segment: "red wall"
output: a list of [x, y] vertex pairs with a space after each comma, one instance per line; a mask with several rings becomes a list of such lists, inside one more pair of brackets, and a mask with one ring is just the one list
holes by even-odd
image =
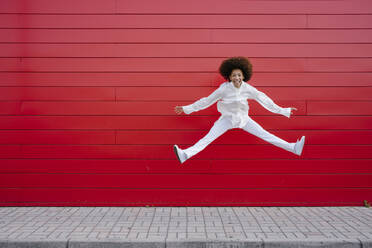
[[[372, 2], [367, 0], [327, 1], [205, 1], [83, 0], [34, 0], [24, 1], [1, 0], [0, 8], [0, 206], [7, 206], [105, 206], [145, 206], [219, 206], [223, 205], [270, 206], [325, 206], [362, 205], [364, 200], [372, 202]], [[266, 93], [279, 105], [285, 107], [294, 106], [298, 109], [290, 119], [267, 111], [256, 102], [250, 100], [250, 116], [267, 130], [291, 143], [305, 134], [306, 144], [301, 158], [240, 130], [230, 130], [204, 150], [181, 166], [172, 151], [173, 143], [187, 148], [204, 136], [218, 117], [216, 106], [190, 115], [177, 116], [173, 111], [174, 105], [185, 105], [211, 93], [223, 80], [216, 71], [222, 60], [232, 56], [247, 56], [253, 62], [254, 75], [249, 83]]]

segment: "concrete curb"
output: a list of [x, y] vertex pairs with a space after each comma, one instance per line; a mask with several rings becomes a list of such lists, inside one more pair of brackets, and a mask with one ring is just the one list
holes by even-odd
[[0, 247], [3, 248], [53, 248], [64, 248], [68, 247], [68, 241], [64, 240], [65, 241], [45, 240], [0, 240]]
[[135, 240], [137, 241], [113, 239], [112, 240], [108, 240], [94, 241], [93, 242], [86, 240], [70, 240], [67, 247], [70, 248], [165, 248], [167, 244], [163, 241], [145, 241]]
[[361, 240], [359, 239], [290, 239], [286, 240], [282, 239], [260, 239], [238, 240], [194, 240], [196, 239], [189, 240], [185, 239], [175, 240], [145, 240], [111, 239], [98, 240], [91, 239], [79, 240], [75, 239], [65, 240], [29, 240], [0, 240], [0, 247], [3, 248], [252, 248], [308, 248], [320, 247], [327, 248], [372, 248], [372, 240], [366, 239]]
[[198, 240], [200, 241], [194, 240], [189, 240], [171, 241], [171, 240], [166, 242], [166, 247], [169, 248], [249, 248], [253, 247], [257, 248], [259, 247], [263, 247], [263, 241], [260, 239], [251, 239], [249, 240]]
[[290, 240], [285, 240], [265, 239], [264, 242], [264, 247], [267, 248], [284, 248], [307, 247], [314, 247], [335, 248], [361, 248], [362, 246], [360, 240], [356, 239], [312, 239]]

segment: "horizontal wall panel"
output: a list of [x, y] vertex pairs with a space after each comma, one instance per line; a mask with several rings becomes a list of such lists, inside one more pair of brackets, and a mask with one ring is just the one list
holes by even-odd
[[0, 57], [225, 57], [236, 56], [259, 57], [358, 57], [372, 57], [372, 44], [310, 44], [218, 44], [143, 44], [139, 43], [133, 44], [35, 44], [33, 43], [9, 44], [0, 44]]
[[[329, 71], [330, 72], [337, 72], [344, 73], [350, 71], [355, 73], [360, 71], [363, 72], [369, 72], [372, 68], [367, 64], [371, 63], [369, 58], [349, 58], [345, 59], [341, 58], [306, 58], [304, 64], [304, 71], [313, 72], [321, 72], [319, 71], [325, 72]], [[274, 60], [279, 63], [279, 58], [278, 60]]]
[[155, 43], [159, 42], [163, 43], [217, 43], [221, 42], [242, 43], [372, 43], [372, 30], [367, 29], [333, 30], [297, 29], [290, 29], [286, 30], [278, 29], [265, 29], [261, 30], [257, 29], [248, 30], [242, 29], [237, 29], [235, 25], [231, 25], [228, 29], [142, 29], [110, 29], [30, 29], [4, 29], [0, 30], [0, 42], [33, 42], [37, 43], [41, 42], [46, 43], [93, 43], [97, 42], [102, 43], [125, 42], [148, 43]]
[[341, 28], [371, 28], [372, 26], [372, 15], [369, 15], [357, 14], [355, 15], [307, 15], [307, 26], [310, 28], [330, 28], [334, 29]]
[[250, 206], [321, 206], [363, 206], [363, 199], [371, 203], [370, 193], [371, 188], [318, 188], [314, 189], [294, 188], [287, 189], [283, 188], [249, 189], [236, 189], [232, 190], [226, 189], [131, 189], [112, 189], [56, 188], [51, 189], [41, 188], [2, 188], [0, 191], [0, 205], [5, 206], [21, 205], [32, 206], [40, 206], [42, 205], [51, 206], [142, 206], [146, 205], [153, 206], [236, 206], [248, 205]]
[[71, 0], [67, 0], [63, 2], [56, 0], [32, 0], [31, 2], [23, 0], [4, 0], [0, 2], [0, 13], [60, 13], [58, 14], [65, 13], [115, 13], [116, 5], [116, 0], [81, 0], [77, 1]]
[[[175, 130], [171, 131], [167, 130], [160, 131], [156, 130], [144, 130], [112, 131], [68, 130], [2, 130], [0, 133], [0, 144], [16, 145], [17, 144], [108, 144], [118, 144], [137, 145], [148, 144], [155, 145], [176, 144], [185, 146], [189, 146], [195, 143], [201, 138], [207, 134], [209, 130]], [[372, 130], [344, 130], [340, 131], [334, 130], [322, 130], [318, 131], [312, 130], [275, 130], [264, 128], [269, 132], [289, 142], [293, 142], [303, 135], [307, 137], [306, 144], [313, 145], [330, 145], [334, 144], [341, 145], [372, 145]], [[237, 129], [231, 129], [223, 135], [213, 142], [213, 144], [267, 144], [266, 141], [259, 139], [243, 130]]]
[[1, 145], [0, 148], [0, 158], [6, 157], [11, 158], [20, 158], [21, 156], [21, 145]]
[[94, 100], [107, 101], [111, 101], [115, 100], [115, 88], [107, 87], [22, 87], [24, 88], [16, 87], [9, 87], [11, 88], [2, 87], [0, 90], [0, 100], [81, 100], [90, 101]]
[[[118, 73], [108, 72], [86, 72], [82, 73], [76, 72], [44, 72], [40, 73], [34, 72], [0, 72], [0, 86], [49, 86], [72, 86], [76, 87], [80, 86], [89, 87], [132, 86], [138, 87], [145, 86], [209, 86], [216, 86], [225, 81], [217, 72], [212, 73], [188, 72], [154, 72], [156, 73], [146, 72]], [[335, 80], [338, 80], [346, 84], [350, 85], [352, 76], [358, 77], [362, 85], [366, 85], [371, 84], [372, 77], [372, 73], [362, 73], [358, 75], [345, 73], [342, 78], [339, 74], [330, 73], [327, 80], [329, 84], [335, 85]], [[320, 79], [328, 76], [321, 74], [316, 77]], [[308, 73], [303, 73], [301, 78], [308, 80], [305, 76]], [[292, 85], [300, 78], [298, 77], [292, 80]], [[291, 83], [287, 77], [286, 84]], [[279, 81], [277, 76], [275, 82]], [[281, 77], [284, 74], [280, 73]], [[323, 85], [325, 83], [323, 78]]]
[[[103, 102], [49, 102], [25, 101], [23, 102], [0, 102], [0, 114], [5, 114], [14, 115], [18, 114], [27, 115], [175, 115], [174, 108], [176, 105], [183, 106], [190, 104], [190, 102], [111, 102], [107, 101]], [[277, 100], [276, 105], [284, 107], [290, 106], [298, 108], [290, 116], [304, 115], [372, 115], [372, 101], [309, 101], [306, 103], [302, 101], [281, 101]], [[259, 103], [254, 100], [249, 100], [249, 116], [262, 115], [277, 115], [262, 107]], [[194, 112], [193, 115], [221, 115], [213, 105], [205, 110]]]
[[[22, 130], [11, 130], [7, 131], [0, 131], [0, 144], [115, 144], [115, 136], [114, 131], [82, 131], [66, 130], [56, 131]], [[117, 131], [116, 144], [168, 144], [191, 145], [208, 133], [208, 129], [204, 131]], [[289, 141], [293, 141], [303, 135], [309, 138], [305, 144], [371, 144], [372, 131], [336, 131], [326, 130], [320, 131], [286, 130], [278, 131], [269, 129], [268, 131], [277, 136]], [[266, 142], [251, 135], [242, 130], [233, 129], [217, 139], [213, 144], [266, 144]], [[322, 139], [323, 135], [331, 138], [329, 139]]]
[[[7, 129], [11, 130], [22, 129], [28, 130], [37, 129], [49, 130], [62, 129], [106, 129], [151, 130], [209, 130], [213, 124], [218, 118], [218, 116], [189, 116], [184, 115], [180, 116], [153, 116], [150, 118], [147, 116], [0, 116], [0, 129]], [[325, 129], [332, 130], [370, 130], [372, 125], [372, 116], [297, 116], [290, 118], [280, 115], [275, 116], [256, 116], [251, 118], [266, 129], [306, 130], [321, 130]]]
[[[16, 115], [20, 114], [21, 104], [21, 102], [10, 101], [8, 102], [1, 102], [0, 100], [0, 115]], [[1, 91], [1, 87], [0, 89]]]
[[[0, 86], [60, 86], [75, 86], [73, 87], [84, 86], [94, 87], [101, 86], [111, 87], [118, 86], [130, 86], [134, 87], [153, 86], [216, 86], [225, 81], [218, 73], [180, 72], [158, 72], [154, 73], [148, 72], [118, 73], [107, 72], [103, 73], [86, 72], [82, 73], [76, 72], [50, 72], [46, 73], [28, 72], [24, 73], [20, 72], [0, 72]], [[268, 73], [255, 71], [254, 67], [253, 75], [249, 83], [255, 86], [285, 86], [302, 87], [306, 86], [317, 87], [335, 86], [339, 87], [346, 86], [372, 86], [372, 73], [361, 73], [355, 72], [351, 73], [315, 73], [317, 72], [306, 73], [294, 72], [290, 73], [282, 72], [278, 73], [272, 72]]]
[[229, 189], [238, 188], [242, 189], [247, 188], [372, 188], [372, 174], [357, 175], [343, 174], [336, 175], [328, 174], [324, 175], [318, 174], [314, 175], [310, 174], [305, 175], [301, 174], [290, 175], [256, 174], [232, 174], [228, 175], [224, 174], [181, 174], [177, 175], [171, 174], [159, 174], [155, 175], [143, 174], [106, 174], [102, 175], [98, 174], [52, 174], [48, 173], [42, 174], [28, 174], [30, 173], [18, 174], [8, 173], [0, 175], [0, 188], [8, 187], [11, 188], [101, 188], [151, 188], [162, 189], [169, 188], [192, 189], [216, 189], [220, 188]]
[[[303, 152], [300, 157], [292, 153], [275, 146], [269, 144], [260, 146], [258, 145], [217, 145], [213, 148], [205, 149], [203, 154], [198, 154], [200, 158], [192, 158], [189, 160], [196, 159], [249, 159], [254, 158], [256, 159], [261, 157], [266, 158], [284, 158], [305, 159], [303, 158], [316, 159], [326, 158], [331, 159], [353, 159], [357, 158], [364, 159], [368, 159], [372, 158], [372, 146], [368, 145], [313, 145], [304, 146]], [[192, 161], [187, 161], [184, 163], [191, 162]]]
[[[182, 106], [190, 104], [190, 102], [112, 102], [108, 101], [100, 102], [53, 102], [23, 101], [22, 103], [12, 102], [0, 102], [0, 110], [0, 114], [9, 114], [13, 115], [17, 114], [28, 115], [175, 115], [174, 108], [177, 105]], [[300, 115], [372, 115], [372, 101], [309, 101], [306, 103], [303, 101], [281, 101], [277, 100], [276, 105], [284, 107], [290, 106], [298, 108], [293, 112], [291, 116]], [[254, 100], [249, 100], [249, 116], [262, 115], [277, 115], [262, 107], [259, 103]], [[212, 106], [204, 110], [195, 112], [194, 115], [220, 115], [216, 107]], [[1, 107], [9, 107], [6, 112], [2, 113]]]
[[[64, 101], [58, 102], [44, 102], [31, 101], [27, 102], [22, 102], [22, 103], [19, 113], [23, 115], [175, 115], [174, 107], [177, 105], [187, 105], [191, 102], [152, 102], [148, 101], [144, 102], [116, 102], [112, 101], [94, 102], [68, 102]], [[306, 103], [303, 101], [277, 101], [276, 103], [280, 106], [295, 106], [298, 110], [293, 112], [292, 116], [297, 115], [306, 115]], [[269, 111], [262, 107], [259, 107], [257, 102], [250, 101], [249, 105], [250, 107], [249, 115], [277, 115]], [[220, 115], [216, 107], [211, 107], [203, 111], [195, 112], [195, 115]]]
[[[206, 14], [180, 15], [174, 14], [153, 14], [140, 15], [134, 14], [127, 14], [123, 15], [111, 14], [70, 15], [66, 14], [62, 15], [47, 15], [29, 14], [25, 15], [19, 14], [0, 14], [0, 28], [77, 28], [81, 29], [86, 28], [177, 28], [244, 28], [306, 28], [306, 15], [299, 14], [297, 15], [276, 15], [234, 14], [221, 13], [212, 15]], [[361, 25], [365, 25], [371, 20], [369, 15], [350, 15], [349, 20], [359, 21]], [[342, 25], [342, 18], [337, 18], [333, 15], [327, 15], [328, 18], [338, 22]], [[351, 25], [348, 21], [345, 25]]]
[[[13, 153], [0, 152], [0, 158], [5, 159], [18, 158], [57, 158], [86, 159], [88, 158], [103, 159], [175, 159], [172, 145], [22, 145], [21, 151], [17, 148], [11, 146], [3, 145], [4, 151], [9, 150]], [[185, 166], [192, 163], [193, 160], [206, 159], [216, 160], [223, 159], [300, 159], [298, 155], [270, 144], [264, 145], [216, 145], [212, 144], [207, 147], [197, 156], [191, 158], [185, 162]], [[308, 145], [303, 147], [303, 152], [301, 159], [350, 159], [372, 159], [372, 145]], [[176, 166], [178, 161], [174, 160]]]
[[[69, 72], [143, 72], [147, 73], [152, 72], [192, 72], [217, 73], [219, 67], [221, 63], [222, 59], [210, 58], [21, 58], [0, 58], [0, 72], [60, 72], [64, 73]], [[372, 58], [329, 58], [331, 59], [323, 58], [252, 58], [250, 60], [254, 69], [254, 73], [268, 72], [272, 73], [277, 72], [339, 72], [343, 73], [350, 72], [372, 72], [371, 66], [372, 62]], [[154, 79], [156, 81], [156, 74]]]
[[[320, 174], [325, 173], [333, 174], [344, 173], [349, 173], [353, 174], [360, 173], [362, 174], [371, 173], [371, 164], [372, 160], [368, 159], [339, 159], [335, 160], [317, 159], [316, 160], [310, 159], [303, 159], [273, 160], [269, 159], [265, 160], [261, 159], [255, 160], [226, 160], [223, 159], [219, 160], [210, 160], [211, 173], [272, 173], [276, 174], [285, 173], [289, 174], [304, 173]], [[204, 161], [202, 160], [195, 160], [187, 166], [182, 167], [183, 171], [186, 168], [195, 169], [200, 166], [194, 163], [198, 161]]]
[[[356, 130], [344, 130], [340, 131], [336, 130], [322, 130], [318, 131], [314, 130], [274, 130], [263, 127], [271, 133], [289, 142], [293, 142], [302, 136], [307, 136], [306, 145], [324, 145], [339, 144], [372, 145], [372, 130], [366, 130], [362, 131]], [[144, 131], [129, 130], [127, 131], [117, 131], [117, 144], [176, 144], [186, 146], [186, 147], [192, 145], [208, 133], [209, 130], [199, 131], [200, 130], [186, 131], [182, 130], [166, 131]], [[213, 142], [213, 144], [267, 144], [265, 140], [259, 139], [243, 130], [239, 129], [231, 129]], [[327, 136], [327, 140], [323, 138]], [[35, 132], [30, 130], [29, 132]]]
[[63, 4], [57, 0], [48, 1], [44, 0], [33, 0], [31, 4], [26, 4], [21, 0], [5, 0], [0, 5], [0, 13], [77, 13], [81, 14], [96, 13], [140, 14], [153, 14], [151, 13], [161, 14], [165, 13], [170, 14], [196, 14], [205, 13], [212, 14], [216, 13], [223, 14], [239, 14], [243, 13], [264, 14], [297, 14], [301, 13], [312, 14], [351, 14], [355, 13], [362, 14], [367, 14], [371, 13], [372, 4], [369, 0], [327, 1], [246, 1], [234, 1], [227, 4], [217, 4], [211, 0], [203, 1], [191, 0], [187, 2], [179, 2], [176, 4], [170, 0], [165, 0], [153, 2], [142, 0], [121, 0], [117, 1], [95, 0], [94, 1], [86, 0], [72, 1], [74, 0], [66, 0]]
[[[53, 100], [66, 101], [111, 101], [115, 100], [120, 101], [171, 101], [169, 107], [173, 108], [174, 104], [183, 104], [181, 103], [191, 104], [201, 98], [209, 95], [218, 88], [218, 84], [214, 87], [116, 87], [118, 88], [110, 87], [1, 87], [0, 96], [0, 101], [20, 100], [24, 101], [28, 100], [31, 101], [40, 100], [49, 101]], [[372, 87], [283, 87], [260, 87], [254, 84], [247, 82], [270, 97], [274, 102], [281, 101], [287, 101], [319, 100], [368, 101], [372, 100]], [[253, 98], [248, 100], [256, 101]]]
[[307, 114], [310, 115], [351, 115], [349, 114], [356, 115], [372, 115], [372, 101], [350, 101], [346, 102], [342, 101], [308, 101], [307, 104]]
[[212, 15], [204, 14], [183, 15], [171, 14], [162, 15], [160, 14], [147, 14], [143, 15], [131, 14], [122, 15], [110, 14], [70, 15], [66, 14], [62, 15], [47, 15], [29, 14], [25, 15], [19, 14], [0, 14], [0, 28], [57, 28], [61, 29], [76, 28], [82, 29], [85, 28], [205, 28], [242, 28], [283, 28], [324, 28], [328, 29], [361, 28], [372, 28], [372, 16], [367, 14], [330, 15], [324, 14], [319, 15], [313, 14], [297, 14], [289, 15], [285, 14], [281, 15], [273, 14], [258, 15], [254, 14], [226, 14], [225, 13]]
[[[260, 91], [264, 92], [268, 96], [274, 101], [281, 100], [304, 100], [302, 99], [311, 100], [372, 100], [372, 87], [259, 87], [252, 84], [255, 87]], [[206, 97], [212, 93], [218, 87], [199, 87], [201, 88], [193, 87], [144, 87], [139, 89], [138, 87], [121, 87], [116, 90], [117, 96], [117, 100], [128, 101], [139, 100], [168, 101], [191, 101], [190, 104], [203, 97]]]
[[239, 14], [245, 13], [264, 14], [333, 14], [351, 14], [355, 13], [362, 14], [368, 14], [372, 13], [372, 3], [367, 0], [327, 1], [261, 1], [257, 0], [245, 1], [233, 1], [226, 4], [216, 4], [214, 0], [202, 1], [193, 0], [186, 2], [179, 2], [176, 4], [170, 0], [164, 0], [150, 3], [144, 0], [139, 1], [137, 0], [118, 0], [117, 5], [117, 12], [126, 14], [141, 13], [145, 14], [152, 13], [166, 13], [189, 14], [212, 13], [210, 14], [219, 13], [228, 14], [232, 13]]
[[[93, 159], [89, 158], [85, 159], [0, 159], [1, 166], [0, 171], [2, 173], [102, 173], [100, 174], [109, 173], [124, 173], [128, 174], [133, 173], [210, 173], [213, 161], [197, 160], [194, 161], [192, 166], [183, 167], [178, 164], [176, 156], [171, 159], [166, 160], [164, 159], [160, 160], [142, 159], [137, 160], [135, 159]], [[348, 162], [352, 160], [342, 160], [346, 163], [340, 163], [340, 167], [337, 168], [342, 172], [344, 168], [344, 173], [356, 173], [358, 172], [369, 173], [372, 169], [367, 167], [370, 161], [368, 160], [364, 160], [355, 167]], [[239, 169], [238, 160], [234, 161], [224, 161], [230, 163], [233, 171], [235, 163], [235, 170]], [[266, 168], [263, 166], [273, 160], [259, 160], [262, 161], [260, 168]], [[240, 159], [240, 165], [241, 165], [246, 163]], [[274, 160], [282, 164], [282, 160]], [[257, 160], [254, 164], [259, 163]], [[291, 165], [290, 161], [287, 165]], [[253, 164], [250, 168], [254, 168]], [[349, 170], [352, 166], [353, 170]], [[364, 162], [369, 161], [368, 164]]]
[[90, 43], [101, 42], [105, 43], [122, 42], [142, 42], [140, 43], [163, 42], [167, 43], [174, 42], [179, 42], [183, 43], [188, 42], [215, 42], [221, 39], [218, 36], [214, 37], [214, 33], [212, 30], [198, 29], [146, 29], [101, 29], [95, 30], [67, 29], [32, 29], [28, 30], [20, 29], [4, 29], [0, 31], [0, 36], [6, 35], [7, 38], [4, 37], [0, 38], [0, 42], [28, 42], [63, 43], [67, 42], [78, 43]]
[[6, 130], [8, 131], [0, 130], [0, 144], [63, 144], [115, 144], [116, 140], [115, 131], [91, 131], [87, 130], [83, 131], [77, 130]]
[[318, 159], [315, 161], [312, 159], [261, 159], [239, 160], [228, 160], [224, 159], [218, 160], [193, 160], [191, 163], [180, 165], [175, 156], [171, 159], [167, 160], [154, 160], [148, 159], [144, 160], [100, 159], [0, 159], [1, 166], [0, 173], [74, 173], [109, 174], [124, 173], [128, 174], [135, 173], [173, 173], [177, 174], [192, 173], [202, 174], [221, 173], [247, 173], [276, 174], [342, 174], [346, 173], [353, 174], [368, 174], [372, 173], [371, 159], [339, 159], [335, 160], [323, 159]]

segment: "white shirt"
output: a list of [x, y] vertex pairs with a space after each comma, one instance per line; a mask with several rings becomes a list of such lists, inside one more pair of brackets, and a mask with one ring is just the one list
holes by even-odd
[[206, 108], [218, 101], [217, 106], [218, 111], [222, 114], [220, 118], [226, 116], [230, 117], [234, 128], [241, 128], [245, 126], [248, 120], [248, 113], [249, 107], [247, 99], [254, 99], [264, 107], [271, 112], [283, 115], [289, 118], [291, 113], [291, 107], [283, 108], [277, 105], [264, 93], [243, 81], [240, 88], [236, 88], [232, 82], [224, 82], [211, 94], [207, 97], [202, 98], [189, 105], [183, 106], [183, 111], [187, 114], [201, 110]]

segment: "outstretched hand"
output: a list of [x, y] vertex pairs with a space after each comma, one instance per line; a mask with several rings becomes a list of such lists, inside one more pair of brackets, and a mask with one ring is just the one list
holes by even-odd
[[292, 111], [292, 110], [296, 110], [298, 109], [294, 107], [290, 107], [291, 109], [291, 116], [293, 114]]
[[175, 106], [174, 111], [178, 114], [179, 114], [183, 113], [183, 109], [182, 106]]

